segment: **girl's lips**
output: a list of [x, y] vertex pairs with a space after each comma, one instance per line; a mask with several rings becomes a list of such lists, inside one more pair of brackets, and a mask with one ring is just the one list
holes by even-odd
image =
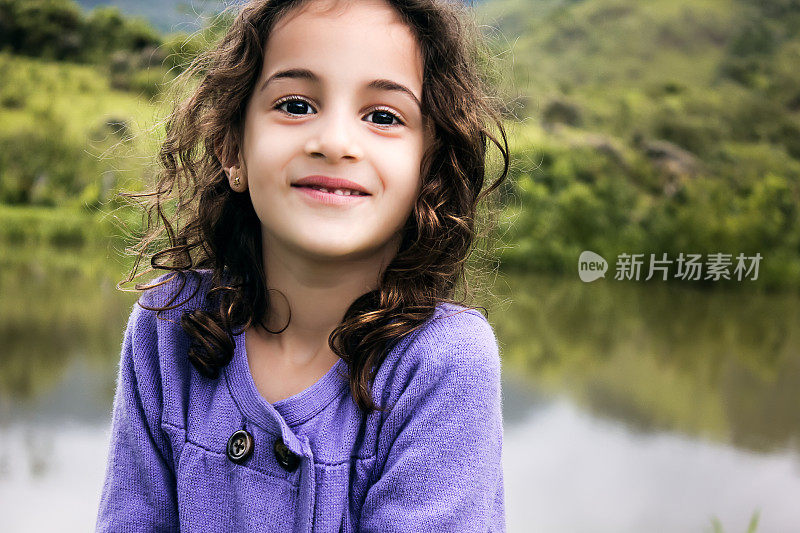
[[365, 200], [370, 195], [338, 195], [331, 192], [325, 192], [309, 187], [300, 186], [302, 187], [293, 186], [292, 188], [300, 192], [303, 196], [311, 201], [328, 205], [342, 205], [355, 204]]

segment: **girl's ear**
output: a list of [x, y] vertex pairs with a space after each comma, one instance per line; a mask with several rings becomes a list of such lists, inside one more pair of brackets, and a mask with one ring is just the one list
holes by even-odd
[[246, 174], [241, 166], [237, 164], [236, 166], [226, 167], [224, 169], [228, 178], [231, 189], [237, 192], [244, 192], [248, 189]]
[[231, 189], [237, 192], [245, 192], [247, 189], [247, 176], [244, 167], [241, 163], [241, 156], [238, 150], [235, 150], [223, 143], [222, 145], [215, 145], [215, 151], [217, 156], [228, 179]]

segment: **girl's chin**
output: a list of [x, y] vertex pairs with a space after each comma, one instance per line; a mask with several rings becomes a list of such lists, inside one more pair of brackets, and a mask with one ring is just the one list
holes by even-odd
[[399, 234], [377, 232], [374, 222], [372, 225], [364, 221], [343, 224], [327, 223], [302, 224], [297, 220], [292, 218], [270, 231], [262, 226], [262, 232], [266, 231], [269, 237], [265, 239], [265, 245], [270, 248], [270, 243], [292, 255], [302, 258], [310, 262], [371, 261], [384, 262], [387, 256], [396, 254], [400, 239]]
[[381, 255], [381, 251], [386, 247], [375, 243], [364, 242], [356, 244], [351, 241], [347, 242], [321, 242], [308, 243], [304, 247], [308, 255], [315, 258], [320, 261], [362, 261], [376, 258]]

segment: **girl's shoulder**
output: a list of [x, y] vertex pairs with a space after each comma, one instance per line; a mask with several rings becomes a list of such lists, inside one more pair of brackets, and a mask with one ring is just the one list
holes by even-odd
[[133, 305], [126, 328], [126, 333], [141, 339], [148, 338], [150, 343], [161, 337], [172, 339], [182, 335], [181, 318], [184, 312], [205, 307], [206, 294], [210, 287], [211, 270], [184, 271], [169, 272], [143, 284], [148, 288], [143, 289], [137, 301]]
[[433, 316], [418, 329], [407, 336], [388, 354], [376, 376], [375, 385], [376, 397], [392, 402], [410, 390], [423, 390], [425, 386], [437, 382], [450, 382], [453, 375], [467, 381], [478, 380], [492, 384], [499, 383], [501, 366], [499, 348], [493, 328], [480, 311], [450, 303], [441, 302], [437, 305]]
[[122, 358], [130, 358], [137, 372], [145, 372], [148, 377], [139, 376], [141, 380], [147, 381], [155, 389], [160, 380], [160, 376], [171, 375], [170, 380], [176, 383], [177, 376], [186, 370], [186, 335], [181, 325], [181, 316], [186, 311], [195, 309], [204, 305], [211, 278], [211, 270], [186, 270], [166, 273], [143, 285], [152, 288], [144, 289], [138, 300], [133, 306], [126, 328]]
[[204, 307], [207, 293], [210, 288], [212, 270], [208, 269], [195, 269], [169, 272], [158, 277], [147, 284], [150, 288], [144, 290], [138, 301], [141, 307], [164, 308], [162, 316], [176, 315], [178, 319], [183, 311]]
[[441, 365], [471, 363], [476, 364], [490, 364], [496, 361], [499, 356], [497, 340], [491, 325], [485, 316], [477, 309], [440, 301], [433, 316], [421, 329], [420, 333], [413, 343], [414, 351], [427, 359], [429, 364]]

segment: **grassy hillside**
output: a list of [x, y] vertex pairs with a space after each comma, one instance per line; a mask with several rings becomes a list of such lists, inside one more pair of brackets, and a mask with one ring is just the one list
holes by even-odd
[[108, 197], [111, 190], [132, 181], [138, 181], [144, 168], [141, 158], [155, 147], [143, 130], [154, 123], [156, 106], [133, 92], [113, 89], [107, 76], [96, 66], [61, 63], [4, 54], [0, 54], [0, 114], [0, 169], [2, 176], [0, 195], [4, 203], [51, 205], [94, 206]]
[[495, 52], [513, 54], [509, 91], [518, 93], [515, 109], [523, 124], [515, 138], [515, 193], [520, 205], [508, 211], [510, 247], [504, 256], [506, 266], [573, 272], [581, 250], [591, 249], [608, 258], [623, 253], [751, 253], [767, 250], [762, 281], [769, 285], [800, 285], [800, 68], [800, 3], [795, 0], [756, 2], [740, 0], [663, 1], [601, 0], [528, 2], [517, 0], [495, 0], [480, 8], [481, 21], [502, 31], [492, 33]]
[[560, 123], [632, 138], [636, 134], [658, 136], [706, 156], [711, 152], [709, 144], [724, 140], [765, 141], [781, 145], [790, 156], [800, 159], [800, 68], [800, 2], [787, 1], [786, 9], [742, 0], [663, 1], [597, 0], [575, 1], [551, 0], [540, 2], [499, 0], [485, 4], [480, 12], [485, 23], [498, 25], [505, 38], [494, 39], [498, 49], [510, 45], [514, 60], [514, 85], [523, 92], [521, 115], [541, 122]]

